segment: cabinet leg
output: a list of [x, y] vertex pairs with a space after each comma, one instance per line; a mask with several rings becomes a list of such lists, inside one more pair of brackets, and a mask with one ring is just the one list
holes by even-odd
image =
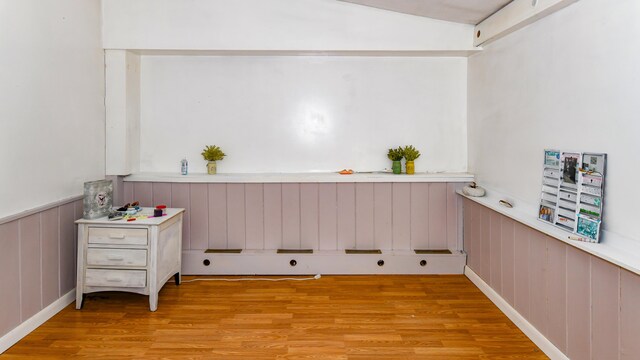
[[78, 310], [82, 308], [84, 299], [84, 294], [80, 293], [77, 293], [76, 296], [76, 309]]
[[157, 293], [153, 293], [149, 295], [150, 311], [154, 312], [157, 310], [158, 302], [158, 295]]
[[177, 285], [180, 285], [181, 281], [181, 274], [179, 272], [174, 275], [175, 284]]

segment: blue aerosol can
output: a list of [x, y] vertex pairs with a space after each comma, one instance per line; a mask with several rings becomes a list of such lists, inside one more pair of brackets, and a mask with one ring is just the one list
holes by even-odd
[[188, 173], [188, 162], [185, 156], [181, 161], [181, 174], [183, 175], [187, 175]]

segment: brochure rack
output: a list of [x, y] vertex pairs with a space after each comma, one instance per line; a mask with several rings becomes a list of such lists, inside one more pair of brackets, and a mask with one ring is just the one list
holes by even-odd
[[606, 154], [592, 153], [567, 152], [547, 149], [544, 154], [542, 185], [538, 218], [542, 221], [548, 222], [560, 228], [578, 235], [577, 239], [595, 243], [599, 242], [600, 232], [602, 223], [604, 192], [604, 183], [606, 167]]

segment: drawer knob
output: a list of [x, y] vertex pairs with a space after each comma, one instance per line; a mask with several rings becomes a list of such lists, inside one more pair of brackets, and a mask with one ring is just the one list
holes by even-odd
[[107, 259], [113, 261], [123, 261], [124, 259], [125, 258], [114, 256], [107, 256]]
[[122, 282], [122, 279], [120, 278], [107, 278], [107, 282], [113, 282], [118, 283]]
[[109, 238], [114, 239], [125, 239], [125, 235], [123, 234], [109, 234]]

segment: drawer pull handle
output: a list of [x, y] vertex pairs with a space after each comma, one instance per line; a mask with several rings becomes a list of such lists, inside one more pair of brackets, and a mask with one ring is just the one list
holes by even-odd
[[107, 282], [118, 282], [116, 283], [122, 282], [122, 279], [120, 278], [107, 278]]
[[123, 234], [109, 234], [109, 238], [114, 239], [125, 239], [125, 235]]
[[107, 259], [111, 261], [123, 261], [124, 259], [123, 257], [109, 256], [107, 256]]

